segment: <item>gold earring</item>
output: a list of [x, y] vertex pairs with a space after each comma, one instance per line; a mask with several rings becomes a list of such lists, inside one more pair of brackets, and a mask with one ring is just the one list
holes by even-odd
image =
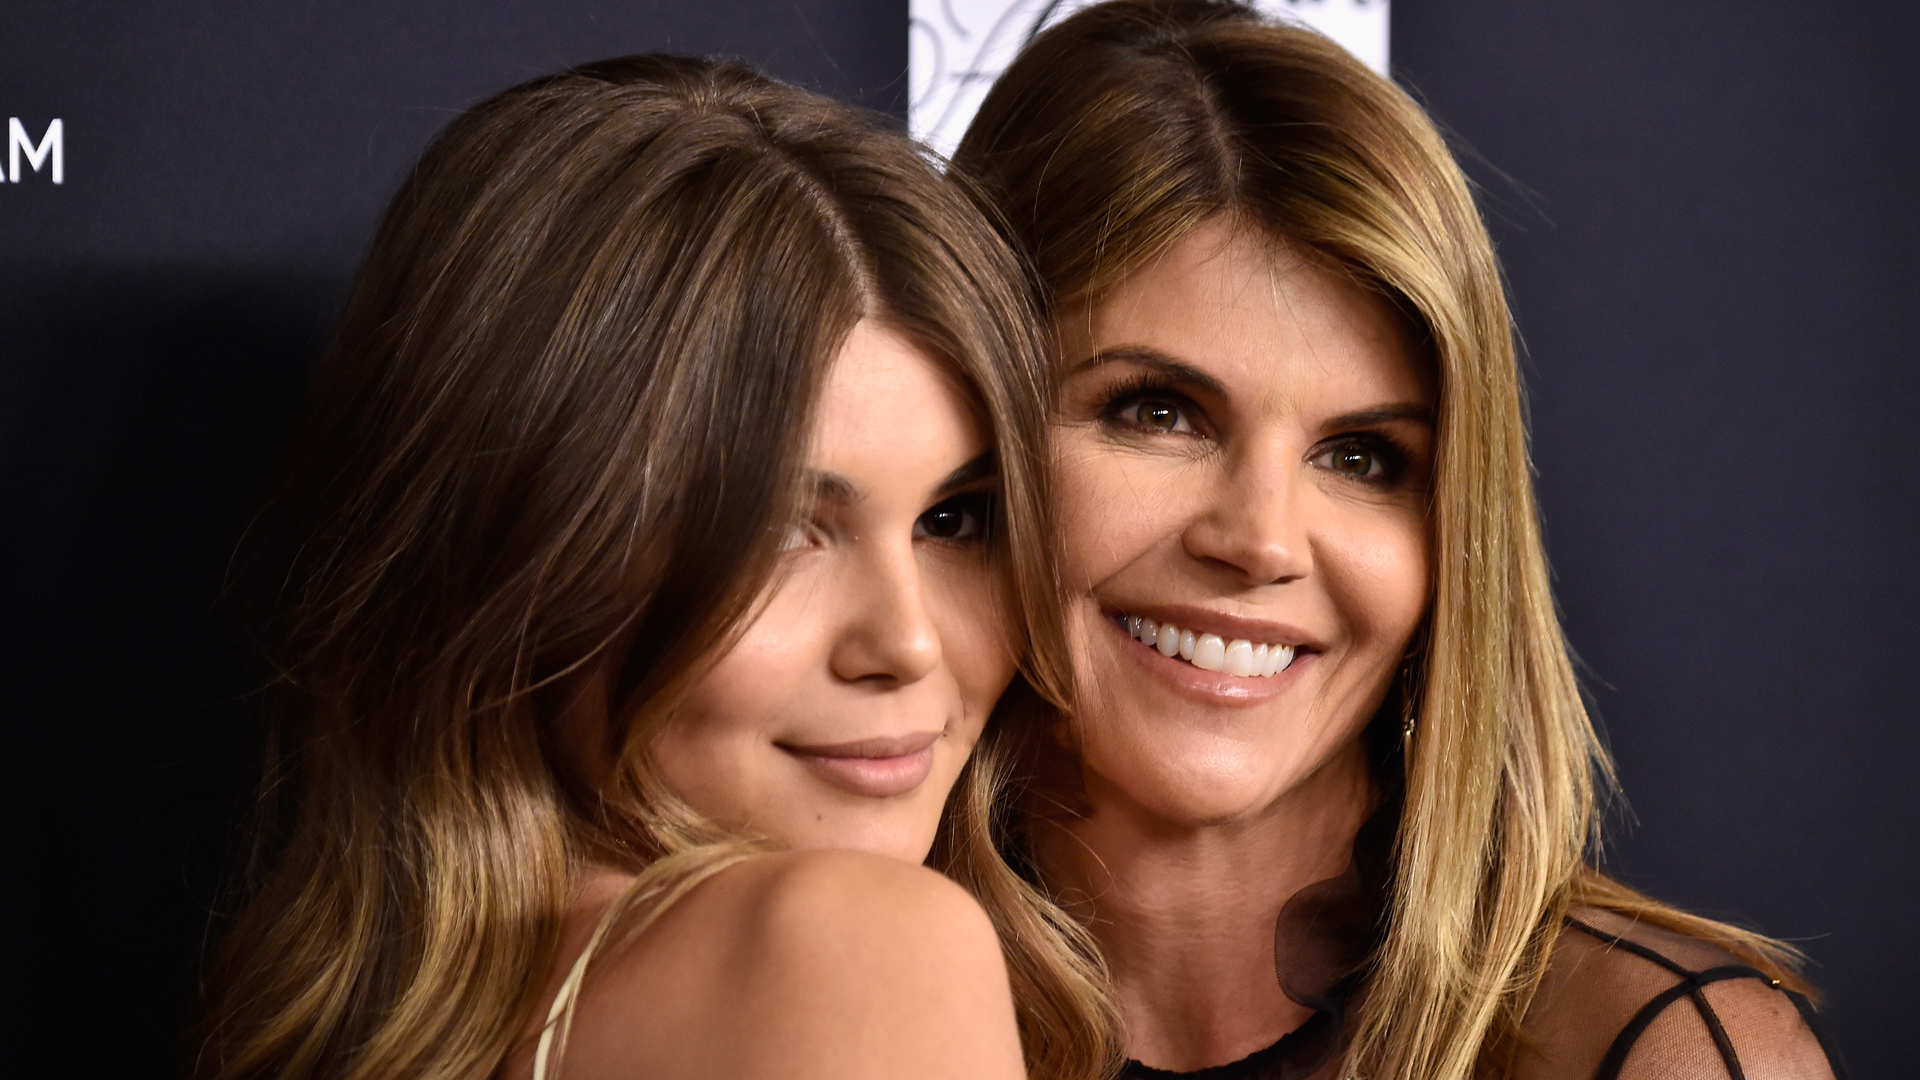
[[1416, 696], [1413, 685], [1412, 659], [1408, 658], [1403, 664], [1400, 681], [1403, 704], [1403, 756], [1410, 756], [1413, 741], [1418, 722], [1416, 707]]

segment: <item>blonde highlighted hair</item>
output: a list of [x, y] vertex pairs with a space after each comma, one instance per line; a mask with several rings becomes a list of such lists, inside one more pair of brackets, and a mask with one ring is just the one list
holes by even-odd
[[[192, 1072], [205, 1080], [487, 1078], [526, 1029], [553, 960], [570, 884], [587, 861], [640, 874], [629, 901], [664, 900], [741, 849], [658, 782], [646, 752], [656, 722], [738, 630], [771, 577], [780, 539], [795, 510], [816, 396], [842, 340], [863, 317], [896, 329], [949, 372], [987, 429], [1001, 477], [996, 546], [1027, 639], [1025, 682], [1055, 699], [1065, 684], [1044, 486], [1045, 368], [1017, 262], [976, 209], [905, 139], [842, 107], [730, 63], [645, 55], [591, 65], [508, 89], [457, 118], [433, 143], [391, 204], [316, 380], [273, 499], [258, 520], [239, 567], [257, 587], [256, 627], [274, 672], [275, 732], [250, 893], [206, 979], [209, 1002]], [[1010, 723], [996, 718], [951, 799], [940, 865], [974, 888], [1002, 931], [1035, 1077], [1097, 1073], [1111, 1057], [1098, 966], [1077, 928], [1001, 862], [989, 827]], [[563, 769], [549, 726], [559, 682], [603, 658], [615, 666], [615, 781], [591, 791]]]
[[1223, 214], [1278, 236], [1393, 303], [1424, 337], [1439, 389], [1431, 519], [1435, 572], [1424, 647], [1410, 673], [1417, 731], [1408, 759], [1388, 910], [1346, 1074], [1380, 1078], [1455, 1080], [1500, 1073], [1521, 1041], [1521, 1021], [1568, 910], [1596, 904], [1720, 944], [1794, 987], [1796, 953], [1779, 943], [1650, 901], [1593, 869], [1597, 797], [1612, 787], [1611, 765], [1585, 710], [1555, 609], [1537, 519], [1510, 315], [1496, 258], [1466, 180], [1427, 115], [1405, 93], [1323, 37], [1223, 0], [1116, 0], [1086, 9], [1036, 37], [995, 85], [953, 157], [1036, 272], [1036, 304], [1051, 316], [1096, 301], [1119, 281], [1208, 220]]

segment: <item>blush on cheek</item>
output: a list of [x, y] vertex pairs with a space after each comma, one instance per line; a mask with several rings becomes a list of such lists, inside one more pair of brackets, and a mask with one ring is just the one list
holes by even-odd
[[1417, 519], [1399, 520], [1397, 515], [1374, 528], [1353, 530], [1336, 544], [1329, 544], [1320, 562], [1331, 597], [1358, 640], [1372, 639], [1394, 645], [1401, 652], [1426, 613], [1430, 594], [1430, 555], [1424, 522]]

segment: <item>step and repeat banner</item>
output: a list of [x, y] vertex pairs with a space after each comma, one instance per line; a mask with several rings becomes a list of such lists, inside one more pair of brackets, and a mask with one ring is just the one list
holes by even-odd
[[[995, 78], [1026, 42], [1046, 27], [1088, 5], [1092, 0], [910, 0], [910, 72], [911, 130], [943, 155], [951, 153]], [[1389, 6], [1386, 0], [1260, 0], [1254, 5], [1273, 16], [1305, 24], [1329, 36], [1383, 75], [1388, 72]]]

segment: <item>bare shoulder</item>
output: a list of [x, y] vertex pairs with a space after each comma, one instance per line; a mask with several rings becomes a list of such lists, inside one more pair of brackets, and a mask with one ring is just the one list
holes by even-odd
[[934, 871], [881, 856], [842, 851], [764, 854], [727, 869], [695, 888], [629, 945], [599, 964], [579, 1002], [560, 1077], [569, 1080], [638, 1075], [665, 1077], [1016, 1077], [1023, 1074], [1006, 969], [991, 922], [970, 894]]
[[1744, 1076], [1750, 1080], [1829, 1080], [1836, 1075], [1807, 1000], [1773, 983], [1718, 946], [1595, 908], [1577, 909], [1557, 940], [1547, 973], [1525, 1019], [1526, 1042], [1514, 1072], [1522, 1080], [1687, 1080]]
[[768, 938], [768, 943], [804, 963], [813, 951], [812, 943], [851, 935], [866, 940], [889, 929], [939, 928], [940, 935], [921, 941], [917, 948], [931, 950], [932, 957], [962, 961], [974, 958], [975, 946], [991, 946], [989, 954], [998, 961], [998, 943], [987, 915], [974, 898], [952, 880], [928, 868], [892, 858], [853, 851], [833, 850], [773, 854], [755, 860], [737, 880], [743, 903], [735, 913]]

